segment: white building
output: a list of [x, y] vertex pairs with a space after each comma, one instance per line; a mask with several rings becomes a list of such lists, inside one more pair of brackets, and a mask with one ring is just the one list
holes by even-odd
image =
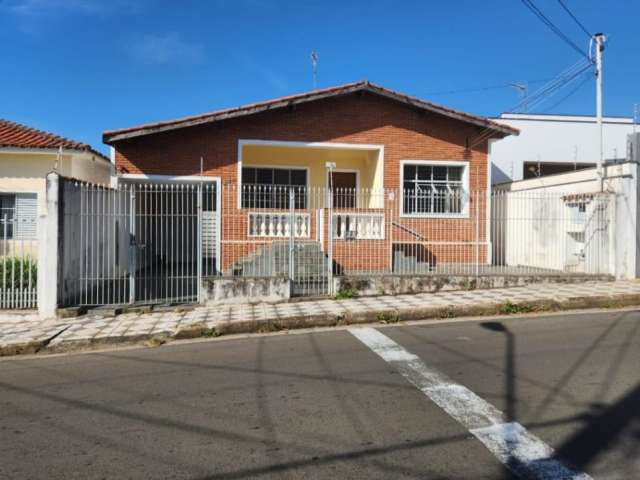
[[[527, 114], [503, 114], [494, 121], [520, 129], [520, 136], [511, 136], [491, 144], [489, 154], [492, 184], [516, 181], [591, 167], [595, 166], [599, 156], [598, 129], [595, 116]], [[605, 160], [624, 159], [626, 155], [627, 134], [634, 132], [633, 118], [623, 117], [603, 117], [604, 156]]]
[[602, 171], [602, 184], [596, 167], [494, 185], [493, 193], [492, 215], [506, 220], [514, 218], [533, 218], [524, 214], [530, 211], [536, 211], [535, 221], [505, 222], [505, 226], [498, 229], [492, 240], [499, 248], [494, 253], [504, 264], [552, 268], [564, 271], [611, 274], [619, 278], [640, 278], [640, 132], [628, 138], [628, 158], [622, 162], [606, 164]]

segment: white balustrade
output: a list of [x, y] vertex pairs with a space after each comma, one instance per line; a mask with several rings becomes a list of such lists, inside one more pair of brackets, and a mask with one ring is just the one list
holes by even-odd
[[[248, 214], [248, 236], [253, 237], [286, 238], [290, 237], [292, 231], [291, 220], [291, 215], [287, 213], [252, 213]], [[293, 233], [295, 238], [309, 238], [310, 234], [310, 214], [295, 214], [294, 218]]]
[[340, 213], [333, 215], [333, 236], [335, 239], [360, 240], [384, 239], [384, 214], [362, 213]]

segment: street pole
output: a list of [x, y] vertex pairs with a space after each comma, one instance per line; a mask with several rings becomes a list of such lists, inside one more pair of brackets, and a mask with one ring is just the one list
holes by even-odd
[[604, 158], [603, 135], [602, 112], [602, 52], [604, 49], [605, 36], [601, 33], [597, 33], [594, 35], [594, 39], [596, 46], [595, 58], [596, 78], [596, 116], [598, 129], [599, 153], [597, 167], [600, 189], [601, 193], [603, 190], [603, 172]]

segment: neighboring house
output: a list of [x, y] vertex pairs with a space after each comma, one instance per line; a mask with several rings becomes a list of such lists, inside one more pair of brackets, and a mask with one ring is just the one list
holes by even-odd
[[[22, 232], [23, 237], [35, 238], [35, 221], [37, 214], [44, 214], [46, 207], [45, 193], [46, 189], [46, 175], [55, 169], [61, 175], [83, 181], [108, 185], [110, 181], [111, 171], [111, 164], [108, 158], [93, 149], [89, 145], [68, 139], [43, 131], [4, 119], [0, 119], [0, 221], [4, 218], [33, 219], [33, 222], [17, 222], [17, 230], [21, 224], [30, 225], [29, 232]], [[11, 233], [17, 235], [22, 234], [18, 231]]]
[[[538, 222], [506, 226], [501, 233], [507, 237], [505, 254], [507, 261], [543, 267], [593, 273], [608, 272], [619, 278], [637, 278], [640, 274], [640, 191], [639, 165], [640, 161], [640, 133], [629, 135], [627, 146], [623, 145], [622, 150], [627, 151], [627, 158], [608, 162], [603, 167], [601, 181], [596, 167], [503, 183], [494, 186], [494, 209], [511, 210], [517, 215], [534, 205], [540, 214]], [[531, 251], [544, 252], [544, 257], [532, 260]]]
[[[594, 167], [599, 157], [598, 128], [595, 117], [574, 115], [512, 114], [503, 114], [494, 120], [498, 123], [520, 129], [520, 135], [491, 145], [490, 154], [492, 184], [514, 181]], [[634, 131], [633, 119], [624, 117], [604, 117], [603, 121], [604, 157], [605, 161], [626, 158], [626, 136]]]
[[[273, 220], [273, 212], [289, 208], [289, 198], [274, 195], [254, 197], [249, 192], [272, 187], [293, 187], [305, 191], [296, 201], [294, 209], [305, 212], [304, 224], [296, 235], [318, 243], [326, 250], [326, 196], [312, 196], [308, 192], [321, 191], [330, 185], [347, 193], [339, 199], [334, 195], [334, 209], [346, 211], [357, 208], [351, 224], [358, 224], [355, 215], [379, 214], [381, 221], [353, 234], [364, 243], [360, 255], [347, 255], [339, 243], [342, 238], [338, 231], [333, 257], [342, 268], [354, 271], [362, 270], [366, 251], [366, 270], [392, 271], [393, 254], [402, 243], [434, 241], [433, 254], [446, 263], [448, 253], [438, 245], [462, 245], [468, 252], [455, 251], [459, 258], [472, 252], [468, 245], [474, 238], [483, 244], [482, 259], [486, 257], [488, 219], [485, 200], [489, 187], [487, 148], [488, 141], [519, 133], [516, 128], [408, 96], [367, 82], [362, 81], [243, 106], [172, 120], [105, 132], [102, 140], [113, 148], [118, 182], [213, 181], [222, 194], [216, 208], [222, 217], [217, 247], [218, 270], [228, 274], [247, 253], [249, 239], [284, 236], [280, 226], [264, 226], [265, 218]], [[383, 217], [382, 213], [393, 201], [399, 211], [392, 217]], [[364, 200], [357, 192], [382, 192]], [[335, 164], [330, 175], [327, 171], [327, 162]], [[377, 247], [367, 251], [366, 242]], [[448, 199], [434, 202], [434, 196]]]

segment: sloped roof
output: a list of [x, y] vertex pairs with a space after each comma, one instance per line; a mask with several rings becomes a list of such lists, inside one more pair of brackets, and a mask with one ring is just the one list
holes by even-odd
[[270, 110], [356, 92], [370, 92], [424, 110], [490, 129], [501, 135], [519, 134], [519, 130], [510, 126], [501, 124], [487, 118], [463, 112], [391, 90], [365, 80], [273, 99], [261, 102], [165, 121], [150, 123], [122, 129], [108, 130], [103, 133], [103, 141], [109, 144], [125, 139], [228, 119], [254, 114]]
[[65, 149], [90, 152], [100, 157], [105, 160], [109, 161], [104, 155], [93, 149], [90, 145], [63, 137], [58, 135], [4, 119], [0, 119], [0, 148], [7, 147], [29, 149], [57, 149], [61, 147]]

